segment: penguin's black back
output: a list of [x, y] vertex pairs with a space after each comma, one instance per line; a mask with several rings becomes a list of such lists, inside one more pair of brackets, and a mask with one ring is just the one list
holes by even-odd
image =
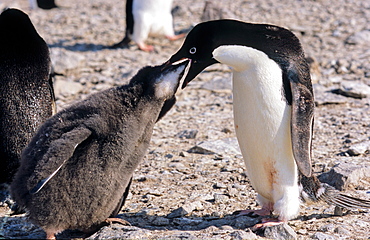
[[48, 47], [44, 40], [39, 36], [27, 15], [20, 10], [12, 9], [6, 9], [0, 16], [0, 127], [0, 183], [9, 182], [11, 181], [19, 165], [21, 151], [24, 148], [38, 128], [46, 119], [52, 115], [54, 102], [52, 84], [50, 76], [50, 60]]

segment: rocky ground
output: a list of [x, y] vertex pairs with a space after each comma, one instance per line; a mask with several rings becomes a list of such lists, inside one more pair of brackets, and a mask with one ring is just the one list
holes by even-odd
[[[261, 219], [235, 216], [233, 212], [241, 209], [256, 208], [255, 193], [249, 183], [242, 157], [237, 146], [233, 126], [231, 80], [231, 72], [226, 66], [214, 65], [203, 73], [179, 94], [176, 106], [156, 125], [148, 153], [135, 173], [130, 194], [119, 216], [130, 222], [132, 226], [123, 226], [116, 224], [104, 227], [89, 238], [93, 239], [106, 238], [193, 239], [197, 238], [238, 239], [270, 238], [329, 239], [368, 239], [370, 235], [369, 213], [365, 211], [339, 212], [334, 213], [334, 207], [321, 203], [302, 206], [300, 215], [285, 226], [269, 228], [264, 231], [252, 231], [251, 227]], [[270, 23], [291, 29], [300, 39], [307, 56], [312, 61], [311, 68], [315, 90], [316, 104], [313, 149], [313, 161], [315, 173], [351, 195], [370, 199], [370, 89], [370, 2], [355, 0], [326, 1], [322, 0], [281, 1], [269, 0], [224, 0], [219, 2], [222, 12], [213, 11], [215, 17], [227, 17], [251, 22]], [[121, 40], [125, 31], [124, 1], [102, 0], [55, 1], [61, 8], [50, 10], [29, 10], [28, 0], [0, 0], [0, 8], [17, 7], [28, 13], [39, 33], [49, 45], [56, 73], [55, 87], [58, 110], [91, 93], [126, 83], [142, 66], [159, 64], [165, 61], [181, 46], [182, 40], [172, 42], [164, 38], [150, 38], [147, 42], [155, 46], [155, 51], [150, 53], [140, 51], [133, 43], [129, 48], [112, 50], [106, 47]], [[27, 222], [25, 215], [9, 216], [7, 204], [0, 206], [0, 238], [41, 238], [45, 236], [41, 229]], [[174, 0], [174, 7], [178, 6], [174, 16], [174, 25], [176, 32], [188, 29], [201, 21], [205, 0]], [[64, 238], [77, 238], [86, 237], [77, 232], [65, 232], [57, 237]]]

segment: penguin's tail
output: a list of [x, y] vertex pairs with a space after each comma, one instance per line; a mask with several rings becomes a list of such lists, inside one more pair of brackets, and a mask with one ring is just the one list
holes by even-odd
[[315, 202], [320, 201], [324, 201], [329, 204], [339, 207], [353, 210], [356, 209], [370, 209], [370, 200], [361, 199], [353, 197], [343, 194], [339, 191], [333, 187], [325, 183], [321, 183], [315, 176], [307, 177], [301, 174], [300, 175], [300, 183], [299, 181], [301, 192], [301, 197], [304, 202], [308, 202], [313, 201]]

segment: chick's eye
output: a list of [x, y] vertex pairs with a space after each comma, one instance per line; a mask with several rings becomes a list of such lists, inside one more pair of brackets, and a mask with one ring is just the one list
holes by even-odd
[[192, 47], [189, 51], [190, 54], [195, 54], [196, 52], [196, 47]]

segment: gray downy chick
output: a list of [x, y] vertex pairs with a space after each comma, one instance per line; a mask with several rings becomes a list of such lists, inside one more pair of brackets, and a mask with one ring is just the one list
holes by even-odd
[[86, 99], [75, 104], [61, 111], [45, 122], [22, 154], [21, 166], [15, 177], [11, 187], [13, 197], [20, 205], [25, 207], [28, 211], [30, 221], [38, 225], [44, 229], [48, 239], [53, 239], [57, 233], [67, 229], [76, 229], [89, 233], [96, 231], [107, 218], [113, 217], [117, 214], [124, 203], [134, 170], [138, 167], [145, 153], [150, 141], [154, 125], [175, 103], [175, 95], [188, 62], [184, 62], [175, 66], [165, 65], [143, 68], [133, 77], [128, 85], [113, 88], [91, 95]]

